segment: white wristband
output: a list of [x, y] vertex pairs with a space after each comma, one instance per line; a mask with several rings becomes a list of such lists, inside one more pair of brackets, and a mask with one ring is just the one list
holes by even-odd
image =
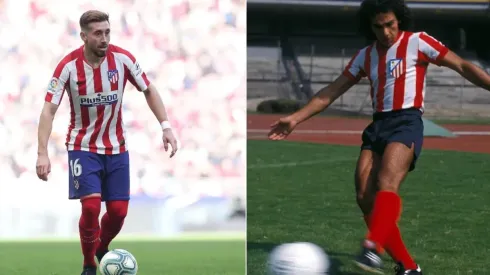
[[162, 130], [171, 129], [171, 125], [170, 122], [165, 120], [166, 121], [161, 122], [161, 124]]

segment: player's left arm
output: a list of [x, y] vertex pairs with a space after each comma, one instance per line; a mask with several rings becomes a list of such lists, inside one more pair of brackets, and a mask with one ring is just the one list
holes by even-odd
[[481, 68], [473, 63], [462, 58], [453, 52], [449, 51], [444, 58], [441, 59], [441, 66], [447, 67], [457, 72], [466, 79], [476, 85], [480, 87], [490, 91], [490, 76]]
[[[163, 124], [168, 123], [169, 125], [169, 121], [165, 106], [161, 98], [159, 93], [156, 88], [152, 83], [150, 83], [147, 89], [143, 90], [143, 94], [145, 95], [145, 98], [150, 109], [153, 113], [157, 119], [160, 124]], [[166, 127], [161, 126], [164, 128]]]
[[434, 38], [425, 33], [421, 33], [419, 37], [419, 50], [428, 62], [432, 63], [439, 66], [443, 66], [452, 69], [469, 81], [480, 87], [490, 91], [490, 76], [484, 70], [473, 63], [462, 58], [452, 51], [448, 49], [445, 45], [438, 41]]
[[164, 148], [167, 152], [169, 143], [171, 145], [172, 149], [170, 157], [174, 156], [178, 149], [177, 142], [172, 130], [168, 117], [165, 106], [155, 86], [147, 79], [146, 75], [135, 58], [131, 56], [132, 63], [128, 64], [130, 74], [129, 81], [140, 91], [142, 91], [145, 96], [145, 98], [150, 109], [153, 113], [162, 127]]
[[159, 122], [162, 128], [163, 132], [163, 137], [164, 147], [167, 152], [168, 148], [168, 144], [170, 144], [172, 148], [171, 152], [170, 157], [174, 156], [178, 149], [177, 141], [172, 131], [171, 127], [165, 107], [163, 102], [159, 94], [159, 93], [154, 85], [150, 83], [147, 89], [143, 91], [148, 105], [151, 110]]

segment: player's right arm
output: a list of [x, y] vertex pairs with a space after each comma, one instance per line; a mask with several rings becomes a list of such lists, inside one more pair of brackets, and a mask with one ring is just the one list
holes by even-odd
[[329, 85], [323, 88], [302, 108], [295, 113], [291, 114], [291, 119], [295, 121], [297, 125], [298, 124], [304, 121], [321, 112], [327, 108], [339, 97], [350, 89], [354, 85], [359, 81], [351, 78], [350, 78], [344, 74], [342, 74], [333, 82]]
[[67, 67], [62, 62], [57, 67], [50, 82], [46, 93], [44, 105], [40, 115], [38, 127], [38, 157], [36, 165], [36, 171], [39, 178], [46, 181], [51, 168], [48, 152], [48, 143], [52, 130], [53, 123], [55, 115], [61, 102], [62, 97], [65, 90], [65, 86], [69, 78], [69, 72]]
[[295, 127], [313, 116], [321, 112], [331, 105], [334, 101], [347, 91], [354, 85], [365, 75], [363, 70], [364, 58], [361, 51], [353, 57], [344, 71], [336, 80], [329, 85], [323, 88], [302, 108], [296, 112], [275, 122], [271, 126], [271, 130], [269, 134], [269, 139], [275, 140], [279, 140], [283, 139], [292, 132]]
[[49, 138], [51, 134], [53, 122], [54, 118], [59, 106], [50, 102], [45, 102], [40, 116], [38, 127], [38, 156], [44, 155], [48, 155], [48, 150], [47, 150]]

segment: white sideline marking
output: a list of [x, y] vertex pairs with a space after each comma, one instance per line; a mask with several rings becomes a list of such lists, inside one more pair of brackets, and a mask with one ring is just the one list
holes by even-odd
[[453, 133], [457, 135], [471, 135], [486, 136], [490, 135], [490, 131], [454, 131]]
[[[295, 130], [294, 133], [303, 134], [362, 134], [362, 131], [352, 130]], [[453, 134], [457, 135], [480, 136], [490, 136], [490, 131], [454, 131]], [[267, 133], [271, 130], [261, 129], [247, 129], [247, 132], [254, 133]]]

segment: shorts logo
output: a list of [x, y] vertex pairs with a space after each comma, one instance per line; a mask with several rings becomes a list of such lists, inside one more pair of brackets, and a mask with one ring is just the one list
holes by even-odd
[[73, 183], [74, 181], [74, 188], [78, 190], [79, 188], [79, 183], [77, 179], [74, 179]]
[[109, 70], [108, 73], [108, 80], [112, 83], [117, 83], [119, 79], [118, 70], [116, 69], [112, 70]]
[[388, 61], [388, 67], [390, 76], [397, 78], [404, 74], [405, 68], [403, 59], [392, 59]]

